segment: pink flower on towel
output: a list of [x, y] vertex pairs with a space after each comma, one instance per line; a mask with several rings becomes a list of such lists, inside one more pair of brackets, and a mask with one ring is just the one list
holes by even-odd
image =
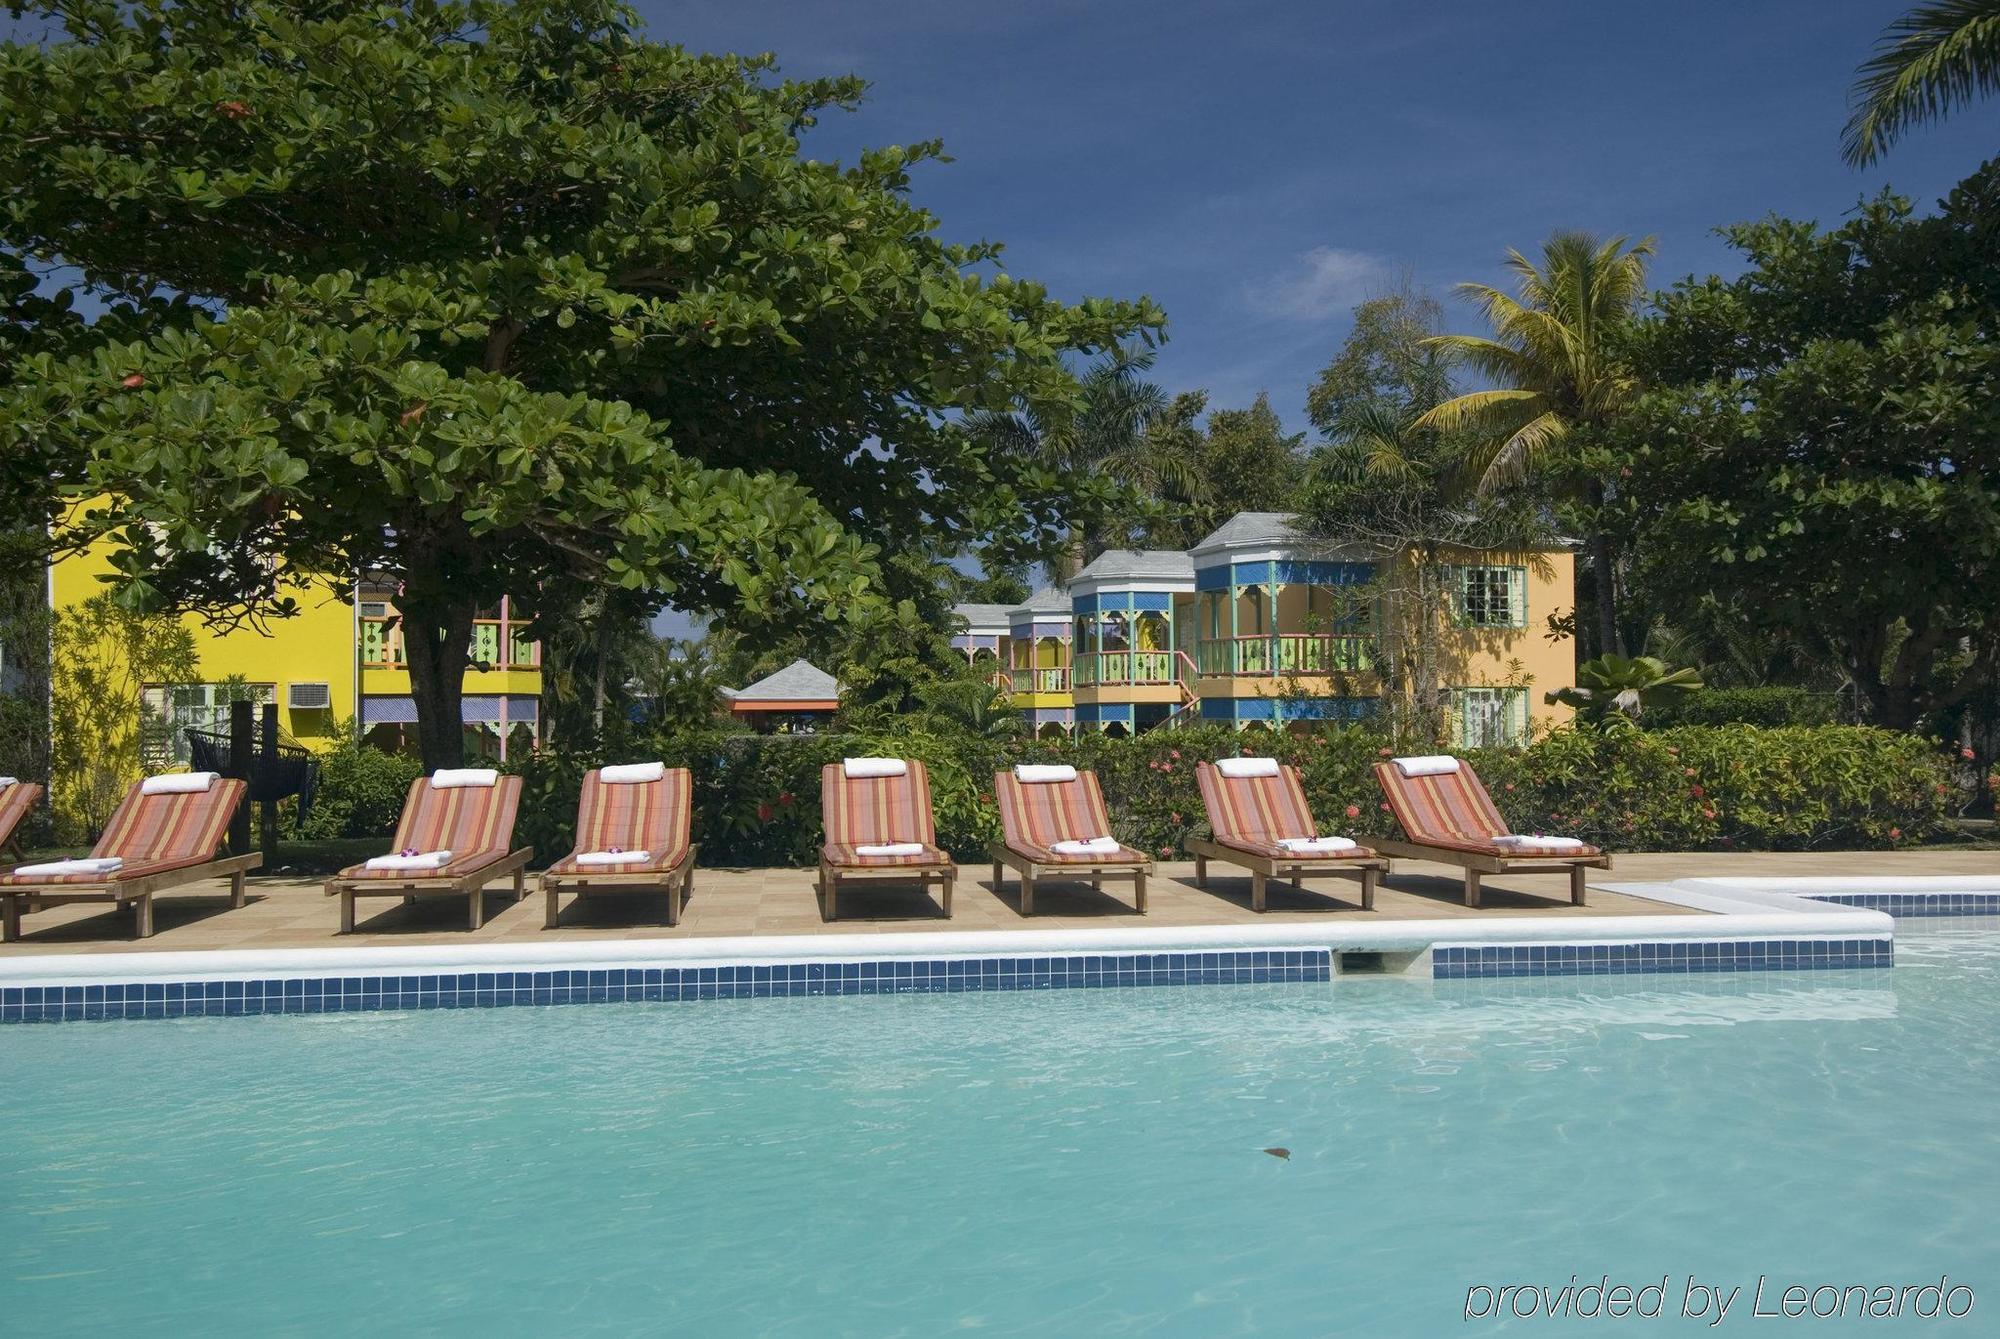
[[409, 858], [413, 858], [420, 854], [416, 848], [403, 848], [399, 853], [402, 857]]

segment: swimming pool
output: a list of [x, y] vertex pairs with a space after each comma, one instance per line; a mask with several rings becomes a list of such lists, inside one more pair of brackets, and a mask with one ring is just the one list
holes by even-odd
[[2000, 1144], [1989, 1124], [2000, 1099], [2000, 923], [1979, 920], [1902, 932], [1893, 970], [1453, 981], [1393, 979], [1180, 988], [783, 999], [160, 1021], [0, 1030], [0, 1206], [10, 1247], [0, 1273], [0, 1314], [17, 1333], [401, 1332], [937, 1335], [952, 1331], [1177, 1335], [1485, 1332], [1497, 1322], [1464, 1319], [1470, 1288], [1663, 1281], [1676, 1314], [1689, 1278], [1743, 1288], [1730, 1322], [1743, 1321], [1760, 1275], [1769, 1307], [1785, 1285], [1966, 1283], [1979, 1294], [1971, 1334], [2000, 1286]]

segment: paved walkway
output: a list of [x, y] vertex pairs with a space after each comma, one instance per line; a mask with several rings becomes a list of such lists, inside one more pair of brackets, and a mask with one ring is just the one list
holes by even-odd
[[[349, 943], [381, 945], [750, 935], [861, 934], [945, 928], [930, 897], [895, 889], [842, 891], [843, 920], [830, 926], [821, 920], [810, 869], [702, 869], [680, 928], [650, 922], [661, 903], [599, 896], [583, 907], [566, 902], [561, 927], [545, 932], [539, 892], [516, 906], [499, 887], [487, 895], [487, 923], [480, 931], [465, 930], [463, 900], [429, 900], [410, 909], [389, 899], [362, 901], [356, 935], [338, 936], [338, 906], [314, 881], [252, 878], [249, 906], [233, 911], [220, 884], [163, 896], [156, 904], [156, 935], [145, 941], [131, 939], [130, 913], [89, 906], [58, 907], [25, 918], [23, 940], [0, 947], [5, 954], [323, 947]], [[962, 867], [950, 929], [984, 931], [1087, 927], [1220, 925], [1333, 918], [1350, 922], [1510, 915], [1539, 919], [1700, 913], [1599, 890], [1581, 909], [1568, 904], [1565, 878], [1545, 875], [1488, 876], [1481, 910], [1463, 907], [1457, 871], [1420, 861], [1398, 861], [1372, 912], [1359, 910], [1357, 883], [1350, 879], [1317, 880], [1305, 895], [1275, 883], [1269, 888], [1270, 909], [1262, 918], [1250, 911], [1248, 876], [1212, 866], [1209, 890], [1195, 888], [1191, 862], [1162, 862], [1151, 884], [1150, 913], [1143, 921], [1132, 911], [1128, 884], [1107, 882], [1101, 894], [1083, 885], [1046, 882], [1037, 888], [1037, 916], [1023, 918], [1011, 875], [996, 894], [988, 865]], [[2000, 874], [2000, 851], [1775, 854], [1637, 854], [1618, 856], [1615, 870], [1592, 872], [1604, 882], [1663, 882], [1692, 877]]]

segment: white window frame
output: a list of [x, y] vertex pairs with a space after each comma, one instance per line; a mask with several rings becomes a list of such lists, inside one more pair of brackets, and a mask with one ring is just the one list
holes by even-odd
[[230, 703], [242, 697], [224, 697], [223, 693], [240, 693], [258, 707], [277, 702], [276, 683], [213, 683], [149, 684], [142, 691], [143, 710], [165, 730], [164, 744], [148, 740], [146, 765], [150, 767], [191, 762], [191, 750], [184, 730], [193, 728], [228, 733]]
[[[1453, 597], [1457, 621], [1466, 628], [1524, 628], [1528, 625], [1525, 566], [1467, 565], [1454, 569]], [[1496, 595], [1504, 604], [1500, 617], [1494, 617]]]
[[1530, 740], [1528, 690], [1523, 687], [1493, 686], [1471, 686], [1451, 689], [1455, 745], [1461, 749], [1525, 746]]

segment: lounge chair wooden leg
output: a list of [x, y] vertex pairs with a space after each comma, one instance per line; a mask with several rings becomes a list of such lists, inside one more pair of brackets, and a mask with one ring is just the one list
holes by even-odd
[[1143, 915], [1147, 913], [1147, 875], [1143, 869], [1135, 874], [1135, 898], [1136, 908], [1139, 914]]
[[1361, 871], [1361, 897], [1363, 910], [1374, 910], [1378, 871], [1371, 867], [1364, 867]]
[[238, 870], [231, 875], [231, 904], [233, 909], [242, 909], [246, 904], [245, 871]]
[[355, 896], [353, 890], [344, 888], [340, 891], [341, 914], [340, 933], [353, 933], [355, 926]]
[[1102, 883], [1101, 876], [1093, 876], [1090, 881], [1090, 885], [1093, 892], [1102, 892]]
[[483, 926], [483, 887], [476, 887], [469, 892], [468, 899], [468, 907], [469, 929], [478, 930]]
[[150, 893], [134, 899], [135, 933], [138, 938], [149, 938], [153, 933], [152, 896]]
[[1205, 856], [1198, 854], [1195, 857], [1195, 875], [1197, 887], [1203, 889], [1207, 888], [1207, 860]]
[[1001, 862], [995, 861], [992, 866], [992, 876], [991, 887], [996, 893], [1000, 890], [1003, 874]]
[[413, 894], [406, 894], [402, 900], [403, 907], [414, 907], [417, 902], [417, 897]]
[[525, 864], [514, 871], [513, 878], [514, 901], [518, 903], [526, 897], [525, 882]]
[[1475, 869], [1467, 869], [1465, 874], [1464, 889], [1464, 901], [1466, 906], [1477, 909], [1481, 906], [1481, 872]]
[[1021, 915], [1026, 916], [1033, 914], [1033, 904], [1035, 879], [1032, 870], [1022, 874], [1020, 881], [1020, 889]]
[[559, 923], [559, 893], [553, 885], [545, 886], [545, 929], [556, 929]]
[[1583, 865], [1573, 865], [1570, 870], [1571, 898], [1573, 904], [1579, 906], [1586, 905], [1587, 889], [1587, 871]]
[[947, 873], [942, 879], [942, 918], [949, 919], [952, 915], [952, 902], [955, 878], [953, 874]]
[[1265, 912], [1266, 902], [1266, 876], [1260, 873], [1253, 872], [1251, 876], [1252, 897], [1251, 901], [1253, 912], [1260, 913]]
[[837, 892], [839, 879], [837, 873], [830, 873], [822, 878], [823, 916], [826, 921], [831, 922], [837, 919]]
[[15, 895], [5, 895], [4, 899], [4, 926], [0, 926], [0, 941], [13, 942], [19, 939], [21, 931], [21, 898]]

